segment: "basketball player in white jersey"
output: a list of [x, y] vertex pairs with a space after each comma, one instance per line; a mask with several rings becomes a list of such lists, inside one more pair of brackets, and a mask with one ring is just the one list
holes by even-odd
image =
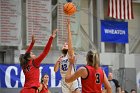
[[[78, 84], [78, 80], [73, 81], [75, 82], [70, 83], [66, 83], [65, 80], [66, 73], [68, 69], [69, 63], [68, 57], [74, 56], [74, 51], [72, 51], [72, 42], [70, 28], [70, 24], [68, 19], [68, 43], [65, 43], [62, 48], [62, 56], [59, 57], [54, 67], [54, 71], [57, 72], [58, 70], [59, 69], [60, 69], [60, 73], [62, 78], [61, 82], [62, 90], [63, 93], [80, 93], [79, 87]], [[73, 65], [72, 72], [70, 73], [74, 73], [75, 68], [74, 67]]]
[[[77, 80], [71, 83], [66, 83], [65, 80], [66, 73], [68, 69], [69, 64], [68, 57], [68, 52], [67, 54], [68, 50], [68, 45], [66, 42], [62, 48], [62, 56], [59, 57], [54, 67], [54, 71], [57, 72], [60, 68], [60, 73], [62, 78], [61, 82], [62, 92], [65, 93], [80, 93], [79, 89], [78, 82]], [[75, 71], [74, 65], [71, 73], [74, 73]]]

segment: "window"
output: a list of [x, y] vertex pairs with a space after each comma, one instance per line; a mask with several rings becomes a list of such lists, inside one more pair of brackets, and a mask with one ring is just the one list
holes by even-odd
[[6, 52], [4, 51], [0, 51], [0, 63], [5, 63]]

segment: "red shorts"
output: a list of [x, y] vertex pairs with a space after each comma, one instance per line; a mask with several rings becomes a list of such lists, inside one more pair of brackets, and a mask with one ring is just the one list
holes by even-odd
[[38, 93], [37, 89], [35, 88], [24, 88], [19, 92], [22, 93]]

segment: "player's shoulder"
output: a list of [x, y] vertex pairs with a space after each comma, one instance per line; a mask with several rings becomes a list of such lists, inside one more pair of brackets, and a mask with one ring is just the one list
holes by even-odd
[[82, 66], [77, 69], [81, 71], [87, 70], [88, 69], [84, 66]]
[[63, 58], [64, 56], [65, 55], [60, 55], [59, 58]]
[[65, 58], [63, 57], [65, 56], [61, 55], [57, 58], [60, 59]]

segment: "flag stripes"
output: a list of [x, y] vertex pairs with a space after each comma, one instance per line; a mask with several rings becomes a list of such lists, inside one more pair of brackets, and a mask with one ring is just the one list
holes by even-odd
[[111, 17], [118, 19], [127, 19], [125, 20], [129, 19], [129, 20], [134, 18], [133, 15], [132, 0], [108, 0], [108, 16]]

